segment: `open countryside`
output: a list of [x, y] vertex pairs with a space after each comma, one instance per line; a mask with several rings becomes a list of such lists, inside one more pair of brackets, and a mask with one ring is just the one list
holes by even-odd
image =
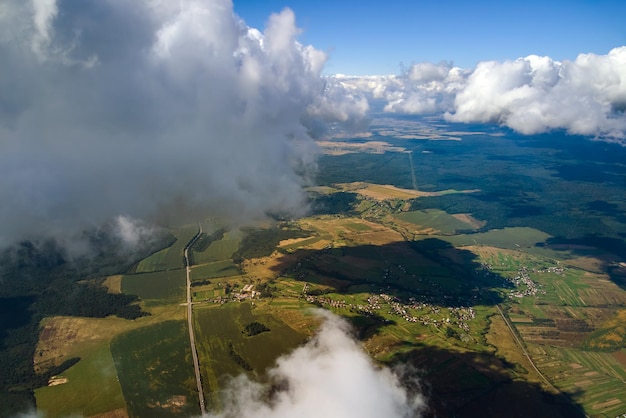
[[[357, 158], [366, 161], [359, 172], [344, 173], [332, 159], [321, 163], [336, 168], [337, 183], [319, 178], [321, 186], [310, 190], [312, 214], [296, 220], [280, 220], [262, 227], [237, 230], [222, 229], [207, 221], [196, 241], [197, 224], [171, 229], [174, 242], [139, 261], [121, 276], [112, 276], [104, 281], [110, 292], [138, 295], [140, 308], [150, 314], [136, 319], [52, 317], [43, 322], [34, 363], [41, 372], [75, 358], [81, 359], [36, 391], [38, 407], [52, 417], [73, 413], [88, 416], [181, 416], [200, 412], [186, 321], [191, 313], [206, 408], [210, 411], [222, 408], [221, 392], [232, 378], [242, 373], [262, 382], [277, 358], [313, 337], [320, 321], [309, 310], [318, 306], [349, 319], [363, 348], [380, 364], [412, 363], [428, 391], [430, 411], [442, 416], [506, 416], [512, 404], [521, 415], [578, 416], [617, 416], [626, 412], [626, 332], [624, 328], [626, 266], [618, 246], [614, 252], [600, 240], [579, 238], [590, 224], [580, 223], [576, 232], [565, 223], [548, 223], [555, 215], [539, 209], [547, 197], [538, 194], [524, 207], [512, 197], [496, 199], [498, 185], [487, 177], [461, 187], [458, 179], [437, 178], [418, 166], [416, 178], [428, 180], [426, 194], [413, 190], [408, 155], [391, 151], [380, 153], [328, 155], [326, 159]], [[190, 244], [190, 311], [185, 304], [185, 275], [183, 251]], [[97, 391], [90, 384], [95, 369], [102, 370], [100, 398], [72, 395]], [[573, 193], [572, 180], [554, 180], [557, 194]], [[418, 142], [414, 146], [432, 148], [463, 147], [463, 140], [453, 144]], [[565, 218], [573, 216], [567, 207], [559, 213]], [[478, 135], [471, 135], [474, 141], [489, 141]], [[578, 194], [578, 199], [599, 199]], [[379, 183], [371, 182], [375, 170]]]

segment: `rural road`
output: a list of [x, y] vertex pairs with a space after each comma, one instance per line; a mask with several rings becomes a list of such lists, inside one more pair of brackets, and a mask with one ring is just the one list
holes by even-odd
[[194, 366], [199, 398], [199, 402], [202, 416], [206, 415], [206, 409], [201, 379], [199, 364], [196, 347], [192, 317], [191, 283], [190, 273], [191, 265], [189, 255], [189, 250], [202, 233], [202, 228], [199, 224], [199, 231], [189, 242], [184, 249], [184, 256], [186, 272], [187, 296], [187, 313], [189, 333], [190, 343]]

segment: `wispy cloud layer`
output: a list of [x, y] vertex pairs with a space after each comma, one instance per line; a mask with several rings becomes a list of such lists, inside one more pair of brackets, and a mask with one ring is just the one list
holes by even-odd
[[377, 368], [349, 334], [349, 327], [344, 320], [321, 309], [318, 314], [324, 316], [324, 322], [319, 332], [313, 340], [278, 360], [276, 367], [269, 372], [271, 381], [274, 385], [273, 392], [266, 386], [250, 381], [245, 375], [234, 379], [225, 391], [225, 410], [209, 416], [213, 418], [274, 418], [309, 417], [344, 418], [348, 417], [369, 418], [417, 418], [425, 408], [424, 400], [420, 393], [415, 393], [403, 386], [397, 374], [386, 368]]
[[499, 123], [524, 134], [533, 134], [561, 128], [571, 134], [595, 136], [608, 140], [624, 141], [626, 135], [626, 46], [613, 49], [607, 55], [581, 54], [573, 61], [558, 62], [550, 58], [533, 55], [513, 61], [498, 62], [494, 61], [480, 62], [474, 70], [464, 70], [447, 63], [416, 63], [399, 76], [394, 77], [336, 78], [343, 86], [352, 86], [355, 90], [369, 92], [373, 97], [386, 99], [385, 111], [415, 114], [443, 114], [447, 120], [455, 122], [474, 122]]
[[316, 148], [310, 136], [327, 121], [349, 122], [350, 118], [362, 119], [368, 103], [339, 95], [325, 96], [325, 83], [320, 75], [326, 59], [325, 53], [299, 43], [294, 14], [288, 9], [269, 17], [264, 32], [249, 27], [234, 14], [230, 0], [137, 1], [105, 0], [93, 1], [5, 0], [0, 7], [0, 194], [3, 201], [0, 211], [0, 243], [42, 234], [64, 235], [121, 215], [166, 221], [173, 212], [178, 220], [216, 214], [239, 222], [263, 217], [267, 212], [300, 213], [304, 210], [302, 188], [314, 169]]

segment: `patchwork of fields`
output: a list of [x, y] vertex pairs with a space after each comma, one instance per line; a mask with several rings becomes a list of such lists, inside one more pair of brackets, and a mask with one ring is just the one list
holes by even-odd
[[[512, 404], [525, 415], [547, 410], [550, 416], [613, 415], [626, 411], [626, 373], [624, 369], [626, 334], [620, 326], [626, 304], [626, 293], [598, 269], [608, 255], [596, 248], [574, 249], [550, 245], [551, 235], [531, 227], [512, 227], [478, 232], [483, 224], [470, 216], [454, 216], [442, 210], [412, 210], [402, 202], [386, 205], [382, 188], [373, 188], [376, 197], [359, 194], [357, 205], [364, 211], [350, 216], [322, 214], [275, 226], [276, 232], [261, 232], [276, 242], [269, 252], [258, 239], [242, 239], [243, 235], [228, 231], [204, 237], [202, 247], [194, 248], [191, 272], [194, 325], [205, 393], [209, 409], [220, 409], [220, 390], [232, 378], [242, 373], [261, 380], [277, 358], [306, 341], [314, 333], [318, 320], [307, 312], [312, 307], [322, 307], [350, 319], [365, 350], [381, 364], [410, 363], [421, 371], [421, 378], [430, 387], [431, 407], [443, 415], [476, 416], [488, 402], [490, 416], [502, 416]], [[132, 273], [105, 281], [110, 290], [139, 295], [143, 307], [153, 315], [132, 321], [103, 319], [94, 335], [78, 331], [73, 335], [62, 318], [52, 320], [40, 343], [43, 367], [74, 355], [81, 360], [57, 378], [60, 383], [37, 390], [38, 405], [51, 417], [77, 413], [96, 416], [114, 410], [121, 416], [166, 416], [193, 415], [199, 409], [184, 315], [185, 274], [181, 264], [182, 249], [197, 230], [188, 226], [175, 232], [177, 242], [139, 262]], [[267, 329], [253, 336], [244, 332], [254, 322]], [[392, 188], [388, 199], [399, 200], [402, 189]], [[59, 344], [70, 337], [76, 340], [72, 350]], [[256, 257], [241, 257], [241, 254], [260, 254]]]

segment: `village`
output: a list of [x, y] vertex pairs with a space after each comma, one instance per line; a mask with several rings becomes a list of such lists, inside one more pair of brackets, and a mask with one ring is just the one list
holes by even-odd
[[[334, 299], [326, 296], [309, 294], [310, 286], [305, 281], [301, 293], [298, 297], [303, 298], [309, 303], [322, 307], [341, 309], [347, 309], [365, 316], [376, 317], [380, 316], [379, 312], [385, 309], [387, 314], [398, 316], [409, 322], [417, 323], [438, 328], [444, 325], [455, 325], [466, 332], [470, 331], [469, 321], [475, 318], [476, 314], [472, 307], [452, 307], [442, 307], [422, 301], [417, 301], [415, 297], [408, 298], [408, 303], [402, 302], [398, 297], [383, 293], [371, 295], [367, 298], [367, 304], [356, 304], [348, 302], [344, 299]], [[238, 291], [229, 291], [226, 295], [204, 299], [201, 303], [223, 304], [229, 302], [241, 302], [247, 300], [261, 299], [261, 292], [257, 291], [253, 284], [247, 284]], [[442, 318], [447, 312], [447, 316]]]
[[[378, 312], [385, 308], [387, 314], [398, 316], [409, 322], [420, 323], [427, 326], [438, 328], [444, 325], [455, 325], [468, 333], [470, 329], [468, 322], [476, 317], [473, 307], [448, 307], [444, 308], [427, 303], [415, 301], [415, 298], [409, 298], [409, 303], [402, 303], [397, 297], [382, 293], [376, 295], [372, 295], [367, 298], [367, 304], [357, 304], [349, 303], [344, 300], [333, 299], [328, 297], [311, 295], [305, 294], [304, 296], [309, 303], [324, 307], [347, 309], [365, 316], [380, 316]], [[442, 317], [446, 309], [448, 312], [448, 317], [438, 319], [432, 318], [431, 315]], [[420, 314], [414, 311], [429, 312]]]
[[[333, 298], [323, 294], [312, 293], [310, 284], [305, 281], [298, 298], [303, 298], [309, 303], [322, 307], [336, 309], [346, 309], [364, 316], [381, 318], [383, 313], [401, 318], [408, 322], [419, 323], [425, 326], [437, 328], [455, 326], [467, 333], [471, 332], [470, 323], [477, 316], [473, 308], [464, 304], [462, 300], [457, 300], [457, 305], [451, 305], [455, 301], [453, 297], [448, 295], [443, 295], [443, 299], [448, 301], [449, 306], [442, 306], [440, 300], [436, 301], [426, 295], [404, 299], [391, 295], [381, 288], [377, 294], [372, 294], [366, 298], [367, 303], [356, 303], [350, 302], [345, 299]], [[545, 290], [541, 289], [539, 284], [530, 278], [530, 274], [552, 273], [562, 275], [564, 268], [554, 266], [543, 269], [537, 269], [521, 266], [514, 277], [508, 278], [503, 278], [503, 287], [510, 288], [509, 298], [520, 298], [545, 294]], [[241, 289], [233, 288], [226, 284], [225, 289], [225, 295], [203, 300], [203, 302], [220, 304], [271, 297], [267, 292], [261, 292], [254, 284], [246, 284]], [[386, 281], [392, 278], [392, 271], [396, 268], [406, 274], [406, 270], [403, 266], [399, 265], [384, 270], [382, 278]], [[305, 274], [300, 271], [305, 259], [298, 262], [290, 272], [303, 281]], [[440, 288], [432, 279], [413, 275], [415, 279], [428, 285], [435, 289]], [[490, 264], [481, 264], [482, 270], [486, 276], [495, 275]], [[387, 289], [393, 291], [391, 287], [387, 285]], [[282, 293], [281, 297], [290, 296]], [[262, 285], [263, 289], [268, 285]]]

